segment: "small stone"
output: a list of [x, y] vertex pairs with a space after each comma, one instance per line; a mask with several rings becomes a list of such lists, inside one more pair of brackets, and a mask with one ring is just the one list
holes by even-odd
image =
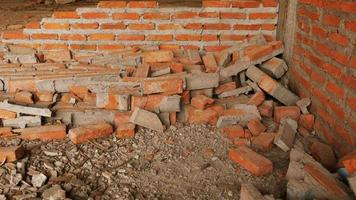
[[38, 187], [38, 188], [42, 186], [43, 186], [47, 179], [47, 178], [44, 174], [40, 173], [40, 174], [33, 175], [32, 178], [32, 184], [34, 187]]
[[52, 187], [44, 191], [42, 196], [44, 200], [61, 200], [66, 198], [66, 196], [65, 192], [61, 187], [60, 185], [53, 185]]

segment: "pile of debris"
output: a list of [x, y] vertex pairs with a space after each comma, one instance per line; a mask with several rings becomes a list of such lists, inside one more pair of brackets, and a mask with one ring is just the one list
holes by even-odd
[[[67, 50], [39, 52], [30, 48], [11, 45], [3, 46], [1, 56], [3, 61], [0, 65], [0, 87], [3, 91], [0, 95], [0, 118], [4, 127], [0, 128], [0, 138], [19, 138], [25, 140], [48, 140], [69, 138], [74, 144], [80, 144], [93, 139], [109, 136], [114, 132], [119, 139], [135, 136], [136, 125], [160, 132], [177, 123], [208, 124], [215, 126], [235, 144], [236, 148], [229, 150], [229, 158], [256, 176], [268, 174], [273, 171], [273, 163], [257, 151], [268, 152], [274, 145], [286, 152], [290, 151], [295, 145], [295, 137], [308, 137], [313, 135], [314, 117], [307, 108], [312, 102], [307, 98], [301, 99], [287, 88], [287, 65], [281, 58], [275, 57], [283, 53], [283, 44], [278, 41], [267, 42], [263, 36], [255, 36], [245, 42], [218, 52], [201, 53], [197, 50], [163, 49], [156, 47], [134, 47], [109, 53], [87, 52], [71, 52]], [[310, 148], [313, 155], [321, 164], [301, 153], [302, 156], [291, 158], [290, 169], [288, 175], [288, 198], [293, 199], [302, 199], [309, 195], [321, 198], [333, 196], [337, 199], [347, 199], [347, 193], [325, 167], [335, 171], [336, 161], [333, 150], [329, 146], [314, 140]], [[24, 155], [22, 146], [0, 148], [0, 161], [11, 162], [19, 159]], [[355, 168], [355, 153], [343, 158], [342, 164], [351, 175]], [[320, 190], [315, 190], [304, 186], [312, 183], [319, 186]], [[243, 191], [250, 191], [253, 186], [247, 186]], [[272, 132], [266, 132], [267, 126], [271, 127]], [[354, 184], [356, 178], [348, 178]], [[291, 156], [296, 153], [292, 149]], [[266, 197], [258, 199], [271, 199]]]

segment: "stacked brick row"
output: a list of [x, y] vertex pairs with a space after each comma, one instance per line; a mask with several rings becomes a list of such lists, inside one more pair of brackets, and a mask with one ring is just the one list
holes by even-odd
[[294, 47], [293, 67], [291, 71], [291, 78], [300, 95], [305, 96], [311, 96], [313, 101], [312, 112], [317, 115], [316, 128], [319, 133], [342, 154], [351, 150], [355, 147], [356, 141], [356, 76], [355, 72], [356, 64], [356, 54], [355, 50], [356, 34], [356, 2], [352, 1], [329, 1], [325, 0], [321, 1], [299, 0], [297, 11], [297, 26], [296, 39]]
[[45, 18], [40, 22], [32, 22], [28, 24], [23, 32], [5, 32], [2, 36], [2, 41], [8, 43], [25, 44], [43, 50], [68, 49], [75, 50], [107, 51], [121, 49], [129, 46], [144, 45], [158, 45], [162, 48], [175, 49], [181, 47], [213, 51], [228, 47], [246, 40], [251, 37], [262, 33], [270, 41], [275, 39], [278, 14], [278, 2], [274, 0], [255, 0], [251, 1], [204, 1], [201, 8], [187, 7], [180, 7], [172, 8], [160, 7], [156, 1], [136, 1], [132, 2], [118, 1], [104, 1], [99, 3], [96, 8], [79, 8], [74, 12], [55, 12], [51, 18]]

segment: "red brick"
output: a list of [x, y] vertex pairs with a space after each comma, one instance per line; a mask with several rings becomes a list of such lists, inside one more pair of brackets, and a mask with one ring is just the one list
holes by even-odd
[[30, 92], [24, 91], [20, 91], [22, 92], [17, 92], [14, 97], [14, 101], [17, 103], [22, 104], [32, 104], [34, 103], [33, 98], [33, 94]]
[[183, 34], [179, 34], [177, 35], [176, 35], [175, 39], [178, 41], [200, 41], [201, 39], [201, 35], [193, 35]]
[[225, 12], [221, 12], [220, 14], [220, 18], [223, 19], [246, 19], [246, 14], [244, 13], [238, 13], [230, 12], [232, 13]]
[[356, 2], [350, 1], [352, 2], [338, 2], [340, 3], [339, 7], [341, 11], [347, 12], [350, 13], [356, 13], [355, 6], [356, 8]]
[[78, 44], [71, 44], [70, 47], [72, 50], [85, 50], [90, 51], [88, 50], [92, 51], [94, 51], [98, 48], [97, 47], [96, 45], [92, 45]]
[[232, 2], [226, 1], [217, 1], [205, 0], [202, 2], [202, 6], [205, 7], [230, 7], [231, 3]]
[[183, 80], [180, 78], [168, 78], [166, 79], [148, 80], [144, 80], [143, 83], [143, 93], [146, 94], [162, 93], [179, 94], [183, 92]]
[[332, 94], [336, 96], [341, 99], [344, 99], [344, 95], [345, 93], [343, 88], [341, 87], [340, 87], [333, 82], [331, 81], [330, 80], [326, 86], [327, 91], [328, 91]]
[[70, 139], [74, 144], [78, 144], [83, 143], [89, 140], [108, 136], [112, 134], [113, 133], [113, 129], [111, 125], [107, 123], [103, 122], [100, 122], [102, 123], [86, 125], [71, 129], [68, 134], [68, 136]]
[[207, 73], [212, 73], [216, 72], [218, 68], [215, 58], [213, 54], [208, 54], [202, 57], [205, 68]]
[[356, 21], [345, 21], [345, 29], [348, 30], [355, 32], [356, 32]]
[[61, 34], [60, 36], [60, 40], [64, 40], [79, 41], [84, 41], [86, 40], [86, 36], [83, 34]]
[[179, 24], [159, 24], [158, 26], [158, 30], [173, 30], [182, 29], [182, 26]]
[[271, 150], [273, 146], [273, 143], [275, 135], [274, 133], [267, 133], [263, 132], [258, 136], [252, 139], [252, 146], [262, 151], [267, 152]]
[[346, 168], [349, 173], [350, 174], [354, 173], [356, 170], [356, 152], [355, 150], [351, 152], [342, 157], [339, 162], [340, 162], [342, 166]]
[[317, 36], [319, 36], [325, 38], [327, 35], [327, 31], [324, 29], [316, 25], [313, 25], [312, 28], [312, 33]]
[[278, 1], [276, 0], [262, 0], [263, 7], [277, 7], [278, 3]]
[[312, 131], [314, 126], [314, 115], [312, 114], [302, 114], [302, 116], [301, 114], [298, 122], [299, 126], [301, 126], [305, 128], [310, 131]]
[[258, 30], [262, 27], [261, 26], [260, 24], [237, 24], [232, 27], [236, 30]]
[[1, 127], [0, 130], [0, 138], [5, 138], [14, 136], [13, 132], [12, 131], [12, 127]]
[[135, 135], [135, 126], [136, 128], [135, 124], [129, 123], [125, 123], [127, 124], [123, 124], [118, 127], [116, 131], [116, 137], [120, 138], [121, 139], [134, 137]]
[[0, 162], [4, 162], [4, 161], [8, 162], [12, 162], [16, 161], [20, 159], [24, 156], [25, 152], [24, 148], [21, 146], [12, 146], [10, 147], [0, 147]]
[[82, 18], [87, 19], [104, 19], [109, 18], [108, 14], [103, 12], [89, 12], [87, 13], [83, 13], [81, 14]]
[[143, 18], [146, 19], [150, 19], [165, 20], [169, 20], [170, 18], [170, 13], [144, 13]]
[[218, 18], [219, 17], [219, 13], [217, 12], [200, 12], [199, 15], [199, 17], [206, 18]]
[[213, 34], [205, 34], [207, 35], [202, 35], [202, 36], [201, 40], [204, 41], [218, 41], [218, 36]]
[[277, 106], [279, 107], [275, 107], [274, 112], [274, 120], [279, 123], [281, 119], [285, 117], [290, 118], [294, 120], [298, 121], [298, 120], [300, 116], [300, 111], [299, 107], [295, 106]]
[[342, 46], [347, 46], [349, 42], [349, 39], [344, 35], [339, 34], [341, 33], [330, 33], [328, 36], [330, 40]]
[[231, 28], [229, 24], [218, 23], [214, 24], [215, 23], [211, 23], [209, 24], [204, 24], [203, 27], [205, 30], [230, 30], [230, 28]]
[[41, 33], [37, 34], [33, 34], [31, 35], [31, 39], [37, 40], [40, 39], [42, 40], [47, 39], [51, 39], [56, 40], [58, 39], [58, 35], [56, 34], [48, 34]]
[[17, 115], [16, 112], [7, 111], [7, 110], [0, 109], [0, 119], [12, 119], [16, 118]]
[[189, 23], [185, 25], [184, 28], [187, 29], [198, 30], [203, 28], [203, 24], [201, 23]]
[[245, 146], [250, 146], [250, 140], [246, 138], [235, 138], [234, 141], [234, 145], [238, 147]]
[[71, 29], [96, 29], [100, 26], [99, 25], [98, 23], [76, 23], [71, 25]]
[[262, 24], [261, 27], [262, 30], [275, 30], [276, 29], [276, 25], [274, 24]]
[[250, 13], [249, 16], [250, 21], [252, 18], [252, 20], [257, 19], [275, 19], [278, 15], [275, 13]]
[[264, 101], [265, 100], [265, 96], [263, 91], [258, 91], [248, 100], [247, 104], [251, 105], [255, 105], [257, 106], [261, 105]]
[[174, 13], [172, 16], [173, 19], [186, 19], [195, 18], [199, 17], [199, 14], [197, 12], [193, 12], [185, 11], [186, 12], [182, 12]]
[[256, 46], [250, 46], [246, 48], [245, 52], [245, 56], [251, 60], [256, 60], [266, 55], [270, 54], [273, 50], [273, 48], [269, 45], [260, 45]]
[[170, 112], [169, 115], [170, 123], [171, 125], [175, 125], [177, 121], [177, 113], [175, 112]]
[[246, 147], [238, 147], [237, 149], [229, 151], [229, 158], [256, 176], [260, 176], [268, 174], [272, 172], [273, 170], [273, 165], [271, 161], [259, 154]]
[[28, 35], [21, 32], [5, 32], [2, 34], [2, 38], [5, 39], [28, 39], [29, 37]]
[[247, 39], [247, 35], [243, 35], [229, 34], [222, 34], [224, 35], [220, 35], [220, 40], [223, 41], [243, 41]]
[[36, 21], [32, 21], [28, 23], [25, 25], [26, 30], [27, 29], [40, 29], [41, 27], [40, 22]]
[[147, 35], [146, 38], [147, 41], [172, 41], [173, 39], [173, 35]]
[[81, 17], [74, 11], [55, 11], [52, 16], [53, 18], [58, 19], [78, 19]]
[[245, 132], [242, 126], [238, 125], [231, 125], [233, 126], [228, 126], [221, 129], [222, 133], [226, 135], [229, 139], [234, 140], [236, 138], [245, 138]]
[[336, 168], [336, 159], [334, 153], [332, 149], [329, 145], [316, 141], [317, 142], [313, 142], [310, 148], [311, 150], [312, 155], [314, 158], [316, 160], [321, 163], [324, 167], [331, 171], [334, 171]]
[[138, 20], [140, 17], [141, 16], [137, 13], [113, 13], [112, 16], [113, 19], [116, 20]]
[[133, 96], [131, 100], [131, 109], [137, 107], [150, 111], [157, 111], [159, 108], [160, 104], [164, 97], [164, 95], [147, 95], [145, 96]]
[[191, 105], [198, 109], [203, 110], [208, 106], [214, 103], [214, 99], [207, 97], [203, 95], [198, 95], [194, 97], [193, 97], [191, 101]]
[[98, 3], [98, 7], [101, 8], [125, 8], [126, 6], [126, 1], [101, 1]]
[[162, 50], [160, 51], [152, 51], [146, 52], [143, 54], [143, 58], [144, 62], [150, 63], [161, 62], [169, 62], [173, 61], [174, 57], [173, 56], [173, 52], [171, 51], [166, 51]]
[[66, 125], [61, 125], [63, 124], [59, 125], [49, 125], [37, 127], [33, 127], [22, 129], [21, 133], [20, 138], [26, 140], [38, 140], [45, 141], [61, 139], [65, 139], [66, 135]]
[[134, 24], [129, 24], [127, 28], [131, 30], [153, 30], [155, 28], [155, 24], [151, 23], [132, 23]]
[[127, 7], [132, 8], [154, 8], [158, 7], [158, 5], [157, 1], [130, 1], [129, 3], [128, 1]]
[[266, 130], [266, 128], [261, 122], [259, 119], [253, 119], [249, 121], [247, 125], [248, 128], [252, 134], [252, 135], [257, 136], [259, 135]]
[[261, 2], [256, 0], [257, 1], [251, 0], [253, 1], [249, 0], [242, 0], [240, 1], [233, 1], [232, 3], [232, 7], [245, 8], [256, 8], [260, 6]]
[[115, 39], [115, 35], [111, 34], [99, 33], [95, 33], [97, 34], [92, 34], [88, 36], [88, 40], [95, 41], [108, 41], [113, 40]]
[[105, 30], [106, 29], [125, 29], [126, 27], [127, 26], [123, 23], [102, 23], [100, 27]]
[[58, 30], [69, 30], [69, 24], [67, 23], [44, 23], [42, 26], [43, 29]]
[[141, 41], [145, 40], [145, 36], [143, 35], [128, 35], [123, 34], [116, 36], [117, 41], [118, 40], [120, 40], [127, 41], [125, 40], [132, 41]]
[[224, 92], [230, 91], [236, 89], [236, 83], [234, 82], [229, 82], [227, 83], [219, 85], [216, 89], [215, 87], [215, 94], [220, 94]]
[[325, 190], [326, 191], [328, 191], [328, 194], [335, 195], [336, 198], [339, 199], [348, 198], [348, 196], [345, 192], [340, 186], [337, 182], [331, 175], [325, 174], [325, 172], [321, 170], [316, 166], [310, 163], [308, 163], [304, 166], [304, 170], [314, 178]]
[[183, 91], [182, 95], [180, 96], [182, 96], [182, 100], [183, 104], [190, 104], [190, 91], [188, 90], [184, 90], [186, 91]]
[[216, 105], [208, 108], [204, 110], [197, 109], [193, 107], [192, 106], [188, 107], [188, 122], [192, 124], [208, 124], [215, 125], [218, 119], [219, 114], [223, 108], [224, 107]]
[[340, 21], [339, 17], [332, 15], [324, 15], [323, 19], [323, 23], [324, 23], [331, 26], [339, 26]]
[[40, 91], [42, 92], [38, 92], [37, 91], [36, 96], [39, 100], [39, 101], [46, 102], [52, 102], [53, 100], [53, 92], [45, 91]]

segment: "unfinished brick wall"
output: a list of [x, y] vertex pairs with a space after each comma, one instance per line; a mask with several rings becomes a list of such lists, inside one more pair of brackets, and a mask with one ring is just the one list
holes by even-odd
[[355, 47], [356, 35], [356, 2], [352, 1], [308, 0], [299, 0], [297, 10], [297, 30], [294, 48], [293, 65], [291, 68], [291, 76], [293, 84], [300, 95], [307, 96], [312, 98], [312, 111], [317, 117], [315, 128], [317, 132], [322, 134], [326, 140], [342, 153], [350, 149], [355, 147], [356, 135], [356, 70], [356, 51]]
[[245, 40], [254, 35], [261, 33], [269, 40], [275, 39], [278, 14], [278, 5], [277, 0], [246, 0], [241, 1], [204, 1], [202, 7], [198, 8], [189, 7], [161, 8], [156, 1], [136, 1], [132, 2], [118, 1], [100, 2], [96, 8], [79, 8], [74, 12], [55, 12], [51, 18], [45, 18], [40, 22], [29, 23], [23, 32], [7, 32], [2, 35], [3, 42], [30, 45], [42, 50], [64, 49], [101, 51], [121, 49], [127, 46], [146, 45], [158, 45], [162, 48], [177, 48], [181, 47], [198, 48], [210, 51], [218, 50]]

